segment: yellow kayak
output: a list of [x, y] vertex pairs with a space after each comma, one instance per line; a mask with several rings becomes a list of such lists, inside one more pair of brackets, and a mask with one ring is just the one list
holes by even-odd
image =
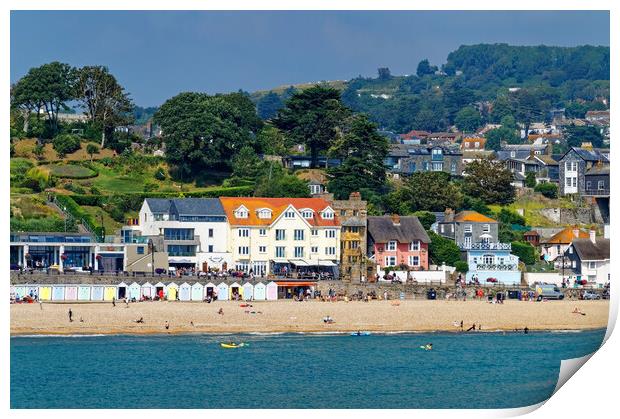
[[244, 346], [244, 343], [234, 344], [236, 343], [220, 343], [220, 346], [223, 348], [239, 348]]

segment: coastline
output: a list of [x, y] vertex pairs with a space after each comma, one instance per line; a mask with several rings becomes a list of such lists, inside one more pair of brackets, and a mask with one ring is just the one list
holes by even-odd
[[[232, 334], [344, 334], [361, 330], [381, 334], [449, 332], [461, 332], [459, 322], [463, 320], [465, 330], [473, 324], [481, 325], [480, 332], [509, 332], [526, 327], [532, 331], [573, 331], [606, 328], [609, 309], [609, 301], [567, 301], [531, 302], [509, 301], [501, 305], [478, 301], [461, 301], [396, 300], [392, 301], [352, 302], [323, 302], [313, 301], [300, 303], [291, 301], [253, 302], [251, 307], [239, 307], [242, 302], [225, 301], [211, 303], [147, 302], [125, 304], [119, 301], [114, 308], [111, 303], [43, 303], [43, 309], [37, 304], [11, 304], [11, 336], [132, 335]], [[325, 324], [322, 320], [327, 314], [336, 321], [332, 324]], [[583, 315], [571, 313], [575, 306], [587, 314]], [[70, 307], [73, 313], [74, 322], [67, 320]], [[144, 318], [145, 324], [134, 323], [140, 317]], [[164, 328], [167, 320], [171, 328]], [[219, 309], [223, 309], [223, 315], [218, 314]]]

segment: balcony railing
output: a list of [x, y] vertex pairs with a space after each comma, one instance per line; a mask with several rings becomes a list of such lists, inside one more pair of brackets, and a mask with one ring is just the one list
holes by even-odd
[[588, 196], [609, 196], [610, 194], [610, 188], [596, 189], [598, 188], [586, 188], [584, 191], [583, 195]]
[[460, 245], [460, 249], [477, 250], [506, 250], [511, 251], [511, 243], [478, 243], [468, 244], [464, 243]]
[[516, 264], [476, 264], [476, 270], [479, 271], [517, 271], [518, 269]]

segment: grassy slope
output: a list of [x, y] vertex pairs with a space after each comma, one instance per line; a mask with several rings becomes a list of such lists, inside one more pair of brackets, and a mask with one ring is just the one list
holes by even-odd
[[[562, 199], [549, 199], [539, 194], [531, 194], [520, 197], [513, 203], [504, 207], [506, 207], [515, 211], [518, 209], [523, 209], [527, 225], [539, 227], [554, 227], [558, 226], [557, 224], [542, 215], [540, 211], [546, 208], [573, 208], [574, 204], [568, 200]], [[491, 205], [490, 208], [498, 213], [502, 206], [496, 205]]]
[[[36, 159], [32, 151], [36, 143], [36, 139], [24, 139], [15, 142], [15, 157], [22, 157], [30, 159]], [[90, 160], [90, 156], [86, 151], [87, 142], [83, 142], [81, 145], [81, 149], [73, 153], [69, 154], [62, 160], [65, 161], [79, 161]], [[61, 160], [50, 143], [44, 145], [43, 161], [52, 161]], [[113, 150], [105, 149], [93, 155], [93, 159], [99, 159], [105, 157], [112, 157], [116, 154]]]

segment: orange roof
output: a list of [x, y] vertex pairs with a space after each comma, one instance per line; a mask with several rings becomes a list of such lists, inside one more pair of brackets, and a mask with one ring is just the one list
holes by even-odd
[[[269, 226], [291, 205], [298, 211], [305, 209], [309, 209], [313, 210], [313, 218], [304, 218], [310, 225], [317, 226], [340, 226], [338, 215], [334, 214], [334, 219], [325, 219], [320, 216], [320, 212], [330, 206], [328, 202], [321, 198], [273, 198], [251, 197], [219, 197], [229, 222], [232, 225], [265, 226]], [[248, 218], [239, 218], [235, 217], [235, 211], [243, 205], [248, 211]], [[258, 210], [263, 209], [268, 209], [272, 211], [271, 218], [258, 218]]]
[[[556, 244], [568, 244], [572, 242], [576, 238], [589, 238], [589, 233], [582, 231], [577, 225], [572, 227], [568, 227], [562, 230], [554, 235], [548, 240], [543, 243]], [[575, 236], [574, 230], [578, 230], [578, 236], [579, 237]]]
[[457, 222], [479, 222], [496, 223], [497, 221], [475, 211], [463, 211], [455, 215], [454, 220]]

